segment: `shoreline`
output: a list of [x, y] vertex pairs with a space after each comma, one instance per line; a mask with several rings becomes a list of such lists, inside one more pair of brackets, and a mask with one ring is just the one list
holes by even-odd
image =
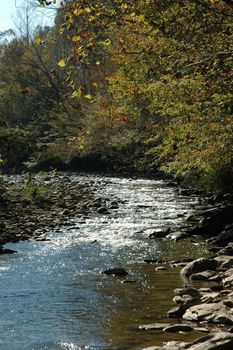
[[206, 238], [206, 242], [213, 245], [208, 251], [213, 255], [208, 258], [201, 258], [187, 262], [178, 262], [174, 267], [181, 266], [180, 274], [185, 281], [185, 288], [175, 288], [173, 301], [177, 305], [167, 312], [168, 323], [162, 323], [148, 324], [140, 326], [141, 329], [158, 332], [183, 333], [195, 331], [199, 333], [208, 334], [198, 338], [192, 342], [185, 343], [181, 341], [171, 341], [166, 344], [159, 346], [151, 346], [142, 350], [183, 350], [187, 349], [194, 350], [229, 350], [233, 348], [233, 235], [233, 207], [230, 202], [220, 203], [213, 209], [207, 210], [203, 213], [192, 217], [192, 225], [183, 231], [175, 232], [166, 232], [166, 230], [156, 233], [150, 238], [155, 239], [161, 238], [166, 239], [180, 240], [196, 236]]

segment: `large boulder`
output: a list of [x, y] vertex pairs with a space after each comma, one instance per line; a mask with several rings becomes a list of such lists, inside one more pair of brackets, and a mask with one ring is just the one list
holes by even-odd
[[216, 270], [219, 264], [218, 261], [212, 259], [200, 258], [198, 259], [193, 261], [189, 263], [182, 269], [180, 273], [185, 276], [188, 277], [192, 275], [203, 271], [210, 270]]
[[185, 314], [183, 315], [183, 319], [187, 321], [201, 322], [204, 321], [210, 323], [232, 324], [233, 324], [233, 317], [231, 313], [231, 309], [227, 307], [224, 303], [220, 302], [216, 303], [204, 304], [201, 304], [193, 306], [186, 310]]

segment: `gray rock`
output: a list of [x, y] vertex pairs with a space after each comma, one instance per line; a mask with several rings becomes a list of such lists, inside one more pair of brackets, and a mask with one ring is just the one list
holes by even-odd
[[212, 277], [215, 275], [215, 271], [208, 270], [206, 271], [201, 272], [194, 274], [193, 274], [190, 276], [191, 280], [200, 280], [207, 281]]
[[182, 269], [180, 273], [183, 275], [188, 277], [194, 274], [207, 270], [216, 270], [219, 264], [218, 261], [212, 259], [200, 258], [198, 259], [193, 261], [189, 263]]
[[204, 327], [195, 327], [193, 330], [198, 332], [209, 333], [209, 329]]
[[232, 228], [228, 230], [226, 230], [220, 233], [215, 237], [207, 240], [208, 243], [221, 244], [223, 244], [233, 242], [233, 230]]
[[162, 330], [172, 325], [169, 323], [153, 323], [155, 324], [151, 324], [141, 325], [140, 324], [139, 329], [146, 330]]
[[231, 242], [230, 244], [222, 249], [221, 249], [216, 253], [219, 255], [224, 255], [233, 256], [233, 247]]
[[200, 294], [199, 292], [196, 288], [190, 287], [186, 287], [188, 288], [176, 288], [174, 291], [175, 294], [178, 295], [182, 296], [185, 295], [189, 295], [193, 297], [197, 297], [201, 295]]
[[233, 267], [233, 257], [231, 256], [225, 255], [221, 255], [215, 258], [213, 259], [218, 262], [220, 268], [223, 269], [229, 269]]
[[160, 231], [156, 231], [150, 234], [149, 237], [150, 239], [163, 238], [167, 236], [171, 231], [171, 228], [169, 227], [165, 229]]
[[170, 318], [178, 318], [182, 317], [185, 312], [187, 308], [188, 307], [186, 307], [182, 304], [180, 304], [180, 305], [171, 309], [167, 312], [167, 316]]
[[183, 320], [184, 319], [188, 321], [198, 321], [196, 322], [206, 321], [209, 323], [216, 323], [233, 324], [233, 318], [230, 312], [230, 309], [223, 304], [221, 301], [217, 303], [205, 304], [201, 304], [193, 306], [188, 309], [183, 316]]
[[221, 301], [220, 294], [221, 293], [215, 292], [211, 292], [209, 293], [204, 293], [204, 294], [201, 298], [202, 303], [208, 303], [217, 302]]
[[200, 338], [196, 340], [188, 345], [181, 347], [180, 350], [186, 349], [187, 350], [232, 350], [233, 348], [233, 335], [226, 332], [220, 332], [211, 334], [208, 335]]
[[167, 235], [166, 238], [167, 239], [175, 241], [178, 241], [184, 239], [188, 237], [188, 234], [184, 232], [180, 231], [176, 231], [178, 232], [173, 232]]
[[143, 349], [144, 350], [232, 350], [233, 348], [233, 334], [226, 332], [219, 332], [215, 333], [209, 334], [197, 339], [194, 341], [190, 343], [186, 343], [173, 341], [159, 347], [151, 347]]
[[223, 286], [228, 288], [233, 287], [233, 275], [228, 277], [227, 277], [222, 280]]
[[162, 271], [167, 270], [167, 268], [163, 266], [160, 266], [155, 269], [157, 271]]

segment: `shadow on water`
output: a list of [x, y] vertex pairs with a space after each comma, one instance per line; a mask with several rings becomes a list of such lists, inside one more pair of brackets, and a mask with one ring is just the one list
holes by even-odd
[[[119, 209], [110, 211], [108, 215], [92, 214], [85, 219], [78, 217], [72, 219], [71, 228], [65, 226], [50, 232], [50, 242], [21, 242], [14, 245], [14, 249], [18, 250], [18, 254], [12, 257], [0, 256], [0, 295], [1, 313], [0, 324], [1, 328], [0, 349], [19, 350], [53, 350], [64, 349], [68, 350], [89, 349], [133, 349], [137, 350], [146, 346], [160, 344], [171, 339], [171, 335], [138, 329], [140, 325], [157, 322], [167, 322], [165, 314], [172, 306], [173, 289], [185, 285], [176, 268], [172, 269], [169, 264], [162, 264], [168, 269], [164, 271], [156, 271], [157, 264], [145, 264], [144, 259], [161, 259], [168, 263], [179, 258], [203, 256], [207, 252], [204, 244], [194, 245], [190, 241], [174, 242], [148, 239], [150, 232], [169, 226], [179, 228], [185, 218], [201, 206], [197, 198], [181, 196], [162, 181], [137, 179], [133, 180], [107, 177], [68, 175], [71, 182], [81, 181], [91, 183], [96, 195], [103, 196], [119, 203]], [[102, 273], [105, 269], [118, 266], [123, 267], [130, 273], [125, 279], [107, 277]], [[195, 334], [172, 336], [172, 338], [191, 339]]]

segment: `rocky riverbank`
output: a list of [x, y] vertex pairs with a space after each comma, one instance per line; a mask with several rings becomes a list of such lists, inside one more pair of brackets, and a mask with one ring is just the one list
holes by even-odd
[[[39, 176], [29, 180], [21, 176], [15, 182], [15, 178], [2, 179], [0, 189], [0, 244], [1, 246], [8, 242], [17, 242], [23, 240], [27, 240], [32, 237], [39, 241], [47, 240], [46, 233], [53, 228], [63, 225], [70, 225], [69, 220], [72, 216], [79, 216], [81, 221], [85, 220], [91, 211], [106, 212], [107, 208], [106, 200], [95, 196], [92, 187], [92, 183], [87, 183], [70, 182], [69, 176], [53, 174], [48, 176], [48, 174], [41, 179]], [[0, 254], [14, 252], [1, 247]]]
[[186, 283], [184, 288], [175, 289], [173, 301], [178, 305], [167, 312], [168, 319], [176, 319], [175, 322], [171, 322], [164, 324], [151, 324], [140, 326], [141, 329], [175, 333], [176, 332], [184, 332], [210, 333], [206, 336], [202, 337], [191, 343], [172, 341], [160, 347], [156, 346], [147, 348], [146, 350], [182, 350], [186, 349], [195, 350], [233, 350], [233, 241], [233, 206], [229, 202], [219, 203], [219, 204], [203, 213], [199, 216], [193, 216], [187, 219], [187, 227], [178, 232], [172, 232], [171, 228], [151, 234], [150, 238], [155, 239], [163, 237], [166, 239], [179, 240], [201, 235], [209, 243], [214, 245], [208, 250], [212, 256], [187, 262], [178, 262], [171, 266], [182, 266], [180, 273]]

